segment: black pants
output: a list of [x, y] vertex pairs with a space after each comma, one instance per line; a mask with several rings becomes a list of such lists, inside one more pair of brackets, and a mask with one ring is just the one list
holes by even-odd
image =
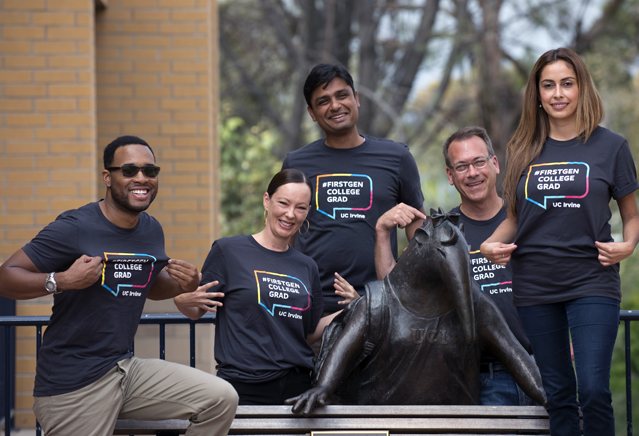
[[310, 370], [303, 368], [293, 368], [284, 376], [278, 379], [261, 383], [246, 383], [238, 380], [226, 379], [235, 389], [239, 396], [239, 405], [283, 405], [285, 400], [299, 395], [311, 388]]

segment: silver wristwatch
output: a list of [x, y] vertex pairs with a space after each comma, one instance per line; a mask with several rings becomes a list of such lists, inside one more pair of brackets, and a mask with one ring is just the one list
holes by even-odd
[[57, 289], [57, 284], [54, 278], [54, 272], [50, 272], [45, 282], [45, 289], [51, 294], [58, 294], [59, 292]]

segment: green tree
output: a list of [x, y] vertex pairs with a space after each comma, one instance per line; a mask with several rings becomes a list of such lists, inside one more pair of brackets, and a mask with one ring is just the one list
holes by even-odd
[[277, 143], [275, 134], [260, 125], [250, 127], [240, 118], [232, 117], [225, 120], [220, 131], [221, 155], [222, 215], [221, 220], [222, 236], [231, 236], [241, 234], [253, 234], [263, 229], [264, 224], [262, 199], [270, 180], [280, 169], [282, 163], [274, 156], [273, 149]]

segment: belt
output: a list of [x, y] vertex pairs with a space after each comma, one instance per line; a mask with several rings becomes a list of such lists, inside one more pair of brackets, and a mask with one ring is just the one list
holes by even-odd
[[506, 367], [503, 364], [499, 363], [494, 363], [490, 362], [492, 363], [486, 363], [480, 364], [480, 373], [490, 373], [491, 371], [491, 366], [492, 368], [492, 372], [502, 372], [507, 371]]

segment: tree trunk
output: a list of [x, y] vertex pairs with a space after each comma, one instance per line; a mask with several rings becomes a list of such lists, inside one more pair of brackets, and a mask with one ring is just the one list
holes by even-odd
[[483, 25], [479, 37], [481, 44], [480, 53], [478, 57], [480, 74], [481, 79], [478, 87], [479, 97], [480, 118], [490, 137], [502, 170], [497, 180], [497, 187], [500, 191], [506, 166], [505, 153], [507, 144], [516, 126], [521, 110], [521, 102], [519, 96], [515, 94], [502, 70], [502, 61], [503, 57], [499, 42], [499, 13], [503, 0], [479, 0], [482, 9]]

